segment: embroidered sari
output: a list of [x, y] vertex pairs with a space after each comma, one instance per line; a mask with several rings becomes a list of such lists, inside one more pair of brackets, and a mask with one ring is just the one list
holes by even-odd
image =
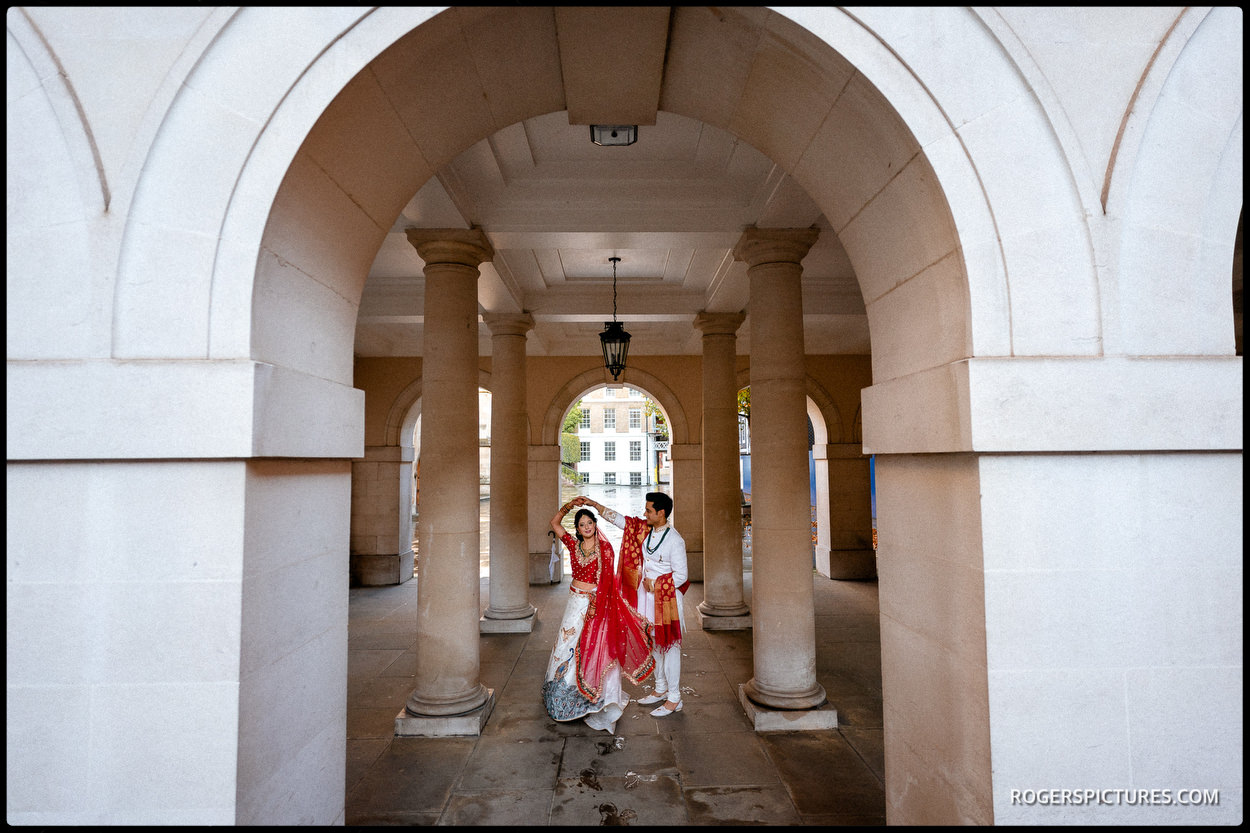
[[[621, 583], [614, 566], [614, 553], [610, 542], [599, 532], [596, 591], [592, 593], [572, 589], [543, 686], [543, 698], [549, 714], [554, 720], [567, 721], [584, 717], [592, 728], [612, 731], [629, 700], [621, 688], [621, 675], [638, 685], [654, 670], [650, 625], [621, 595]], [[572, 557], [577, 557], [576, 540], [567, 533], [563, 539]]]

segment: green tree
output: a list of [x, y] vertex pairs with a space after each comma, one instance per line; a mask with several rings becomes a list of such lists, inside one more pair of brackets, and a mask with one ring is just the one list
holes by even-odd
[[648, 397], [644, 399], [644, 414], [650, 417], [654, 417], [656, 429], [659, 434], [666, 437], [668, 432], [665, 418], [657, 403]]
[[747, 419], [749, 424], [750, 418], [750, 390], [748, 385], [737, 392], [737, 409], [739, 414]]
[[579, 399], [572, 407], [563, 421], [561, 435], [561, 461], [565, 466], [575, 467], [580, 459], [580, 443], [577, 433], [582, 417], [582, 403]]
[[562, 433], [576, 433], [581, 420], [583, 411], [581, 400], [577, 400], [573, 405], [567, 414], [562, 425]]

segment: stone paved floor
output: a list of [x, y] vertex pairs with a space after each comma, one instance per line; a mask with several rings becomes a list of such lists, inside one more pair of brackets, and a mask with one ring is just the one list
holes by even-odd
[[[413, 687], [416, 657], [413, 650], [418, 578], [398, 586], [350, 589], [346, 824], [568, 825], [725, 824], [823, 825], [884, 825], [885, 809], [877, 582], [834, 582], [814, 573], [817, 678], [838, 714], [837, 730], [756, 734], [737, 699], [737, 686], [752, 677], [752, 632], [706, 632], [697, 627], [703, 584], [692, 584], [684, 603], [689, 628], [683, 647], [683, 711], [662, 719], [649, 717], [649, 708], [630, 703], [614, 736], [590, 730], [583, 722], [557, 723], [547, 716], [539, 694], [543, 675], [568, 593], [568, 573], [560, 584], [529, 587], [529, 601], [539, 610], [532, 634], [487, 634], [481, 637], [481, 681], [495, 692], [496, 705], [480, 737], [395, 738], [393, 722]], [[489, 602], [489, 578], [481, 578], [481, 610]], [[650, 693], [626, 685], [633, 698]], [[750, 603], [751, 572], [743, 580]]]

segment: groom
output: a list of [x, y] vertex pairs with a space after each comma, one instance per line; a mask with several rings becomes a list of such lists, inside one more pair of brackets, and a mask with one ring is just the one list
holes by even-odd
[[655, 686], [653, 694], [638, 700], [641, 705], [661, 704], [649, 713], [655, 717], [664, 717], [682, 709], [680, 682], [681, 654], [681, 633], [685, 623], [681, 600], [689, 584], [685, 541], [669, 522], [673, 508], [672, 498], [663, 492], [648, 492], [643, 518], [626, 517], [587, 497], [574, 498], [574, 503], [593, 506], [603, 518], [624, 530], [621, 546], [622, 595], [653, 625], [655, 668]]

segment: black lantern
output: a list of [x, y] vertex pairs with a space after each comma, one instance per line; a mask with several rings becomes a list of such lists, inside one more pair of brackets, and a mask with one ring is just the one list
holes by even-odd
[[614, 380], [618, 379], [621, 372], [625, 369], [629, 343], [631, 336], [616, 319], [617, 296], [616, 289], [616, 263], [622, 259], [618, 257], [609, 258], [613, 265], [613, 322], [605, 322], [604, 331], [600, 334], [605, 368], [611, 372]]

